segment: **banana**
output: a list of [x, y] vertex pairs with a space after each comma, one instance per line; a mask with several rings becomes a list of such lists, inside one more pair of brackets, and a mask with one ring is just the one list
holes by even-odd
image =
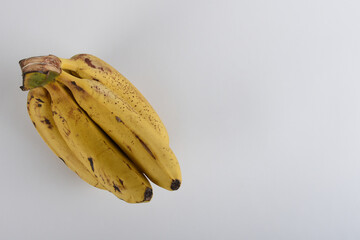
[[79, 106], [74, 100], [70, 92], [61, 84], [56, 81], [47, 84], [44, 86], [51, 95], [52, 103], [52, 108], [55, 123], [58, 128], [61, 135], [74, 154], [101, 183], [105, 188], [119, 198], [130, 203], [147, 202], [151, 200], [152, 194], [152, 189], [150, 183], [143, 174], [139, 172], [137, 168], [121, 151], [113, 142], [88, 116]]
[[69, 59], [60, 58], [61, 62], [61, 68], [75, 72], [80, 78], [91, 79], [100, 82], [110, 89], [116, 94], [122, 98], [137, 112], [155, 129], [159, 136], [164, 142], [164, 144], [169, 144], [169, 137], [166, 129], [160, 118], [153, 108], [141, 93], [137, 89], [134, 85], [115, 69], [104, 61], [90, 54], [78, 54]]
[[28, 94], [27, 107], [29, 115], [35, 127], [40, 135], [54, 153], [73, 171], [83, 180], [91, 185], [101, 189], [104, 189], [103, 185], [95, 178], [75, 156], [69, 148], [63, 139], [58, 130], [54, 122], [52, 114], [51, 105], [51, 101], [50, 96], [44, 88], [38, 87], [30, 90]]
[[181, 173], [179, 164], [171, 148], [160, 139], [156, 138], [157, 133], [152, 127], [150, 123], [142, 118], [139, 114], [120, 97], [100, 82], [88, 79], [78, 78], [64, 71], [57, 78], [58, 81], [65, 85], [71, 92], [77, 103], [102, 130], [112, 139], [152, 182], [168, 190], [176, 190], [180, 187], [181, 181]]

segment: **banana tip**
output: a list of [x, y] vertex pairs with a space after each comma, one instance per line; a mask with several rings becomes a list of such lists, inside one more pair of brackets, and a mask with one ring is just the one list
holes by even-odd
[[180, 188], [181, 182], [180, 180], [176, 179], [174, 179], [171, 184], [170, 188], [173, 190], [176, 190]]
[[153, 195], [153, 192], [151, 188], [146, 188], [144, 195], [144, 201], [150, 201]]

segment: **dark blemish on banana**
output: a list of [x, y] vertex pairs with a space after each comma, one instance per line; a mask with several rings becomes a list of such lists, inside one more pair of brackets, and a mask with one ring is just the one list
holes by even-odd
[[51, 125], [51, 123], [49, 119], [46, 118], [45, 117], [43, 122], [48, 125]]
[[131, 147], [127, 145], [126, 147], [127, 147], [130, 152], [132, 152], [132, 151]]
[[118, 186], [113, 182], [113, 185], [115, 192], [119, 191], [117, 192], [121, 192]]
[[84, 60], [87, 65], [93, 68], [96, 68], [96, 66], [92, 64], [91, 60], [89, 58], [85, 58]]
[[135, 134], [135, 136], [140, 142], [147, 152], [155, 159], [156, 159], [156, 158], [147, 145]]
[[52, 114], [55, 115], [58, 113], [56, 111], [52, 111]]
[[88, 159], [88, 160], [90, 163], [91, 168], [94, 173], [94, 169], [93, 160], [90, 156]]
[[33, 124], [36, 129], [36, 125], [34, 121], [32, 121]]
[[82, 88], [77, 85], [75, 81], [71, 81], [71, 84], [74, 85], [75, 88], [79, 91], [84, 91]]
[[132, 169], [128, 163], [125, 164], [127, 165], [129, 169]]
[[118, 179], [119, 181], [124, 188], [123, 180], [119, 178]]
[[82, 113], [82, 110], [79, 108], [76, 109], [81, 113]]
[[40, 98], [36, 98], [36, 100], [42, 103], [43, 103], [45, 102], [40, 99]]
[[42, 104], [39, 104], [36, 106], [41, 107], [42, 107]]
[[99, 69], [104, 72], [104, 71], [103, 67], [99, 67], [98, 69]]
[[122, 122], [122, 120], [117, 116], [115, 116], [115, 117], [117, 121], [118, 122]]
[[98, 79], [94, 78], [91, 78], [95, 81], [100, 82]]
[[50, 130], [52, 127], [52, 125], [50, 121], [48, 120], [50, 119], [44, 118], [44, 120], [40, 121], [43, 123], [49, 126], [48, 127]]

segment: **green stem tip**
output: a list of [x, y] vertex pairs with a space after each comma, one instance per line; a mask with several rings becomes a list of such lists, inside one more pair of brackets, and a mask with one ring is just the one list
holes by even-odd
[[54, 80], [59, 74], [59, 73], [51, 71], [46, 72], [48, 73], [40, 72], [32, 72], [24, 74], [23, 79], [23, 84], [20, 88], [22, 89], [20, 90], [26, 91], [37, 87], [41, 87]]

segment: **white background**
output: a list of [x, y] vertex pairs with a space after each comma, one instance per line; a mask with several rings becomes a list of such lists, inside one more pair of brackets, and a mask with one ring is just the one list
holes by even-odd
[[[318, 239], [360, 239], [360, 53], [360, 1], [305, 0], [185, 1], [166, 0], [90, 1], [24, 1], [2, 1], [0, 12], [0, 69], [1, 83], [0, 106], [1, 145], [0, 172], [0, 239], [34, 239], [39, 240], [88, 239], [263, 239], [267, 240]], [[150, 203], [133, 205], [125, 203], [109, 193], [94, 188], [79, 179], [49, 150], [32, 125], [26, 110], [26, 93], [19, 89], [22, 80], [18, 60], [33, 56], [52, 54], [62, 57], [70, 57], [78, 53], [91, 53], [107, 61], [125, 75], [143, 93], [160, 115], [168, 129], [171, 145], [181, 164], [184, 184], [177, 192], [170, 192], [154, 186], [154, 197]]]

